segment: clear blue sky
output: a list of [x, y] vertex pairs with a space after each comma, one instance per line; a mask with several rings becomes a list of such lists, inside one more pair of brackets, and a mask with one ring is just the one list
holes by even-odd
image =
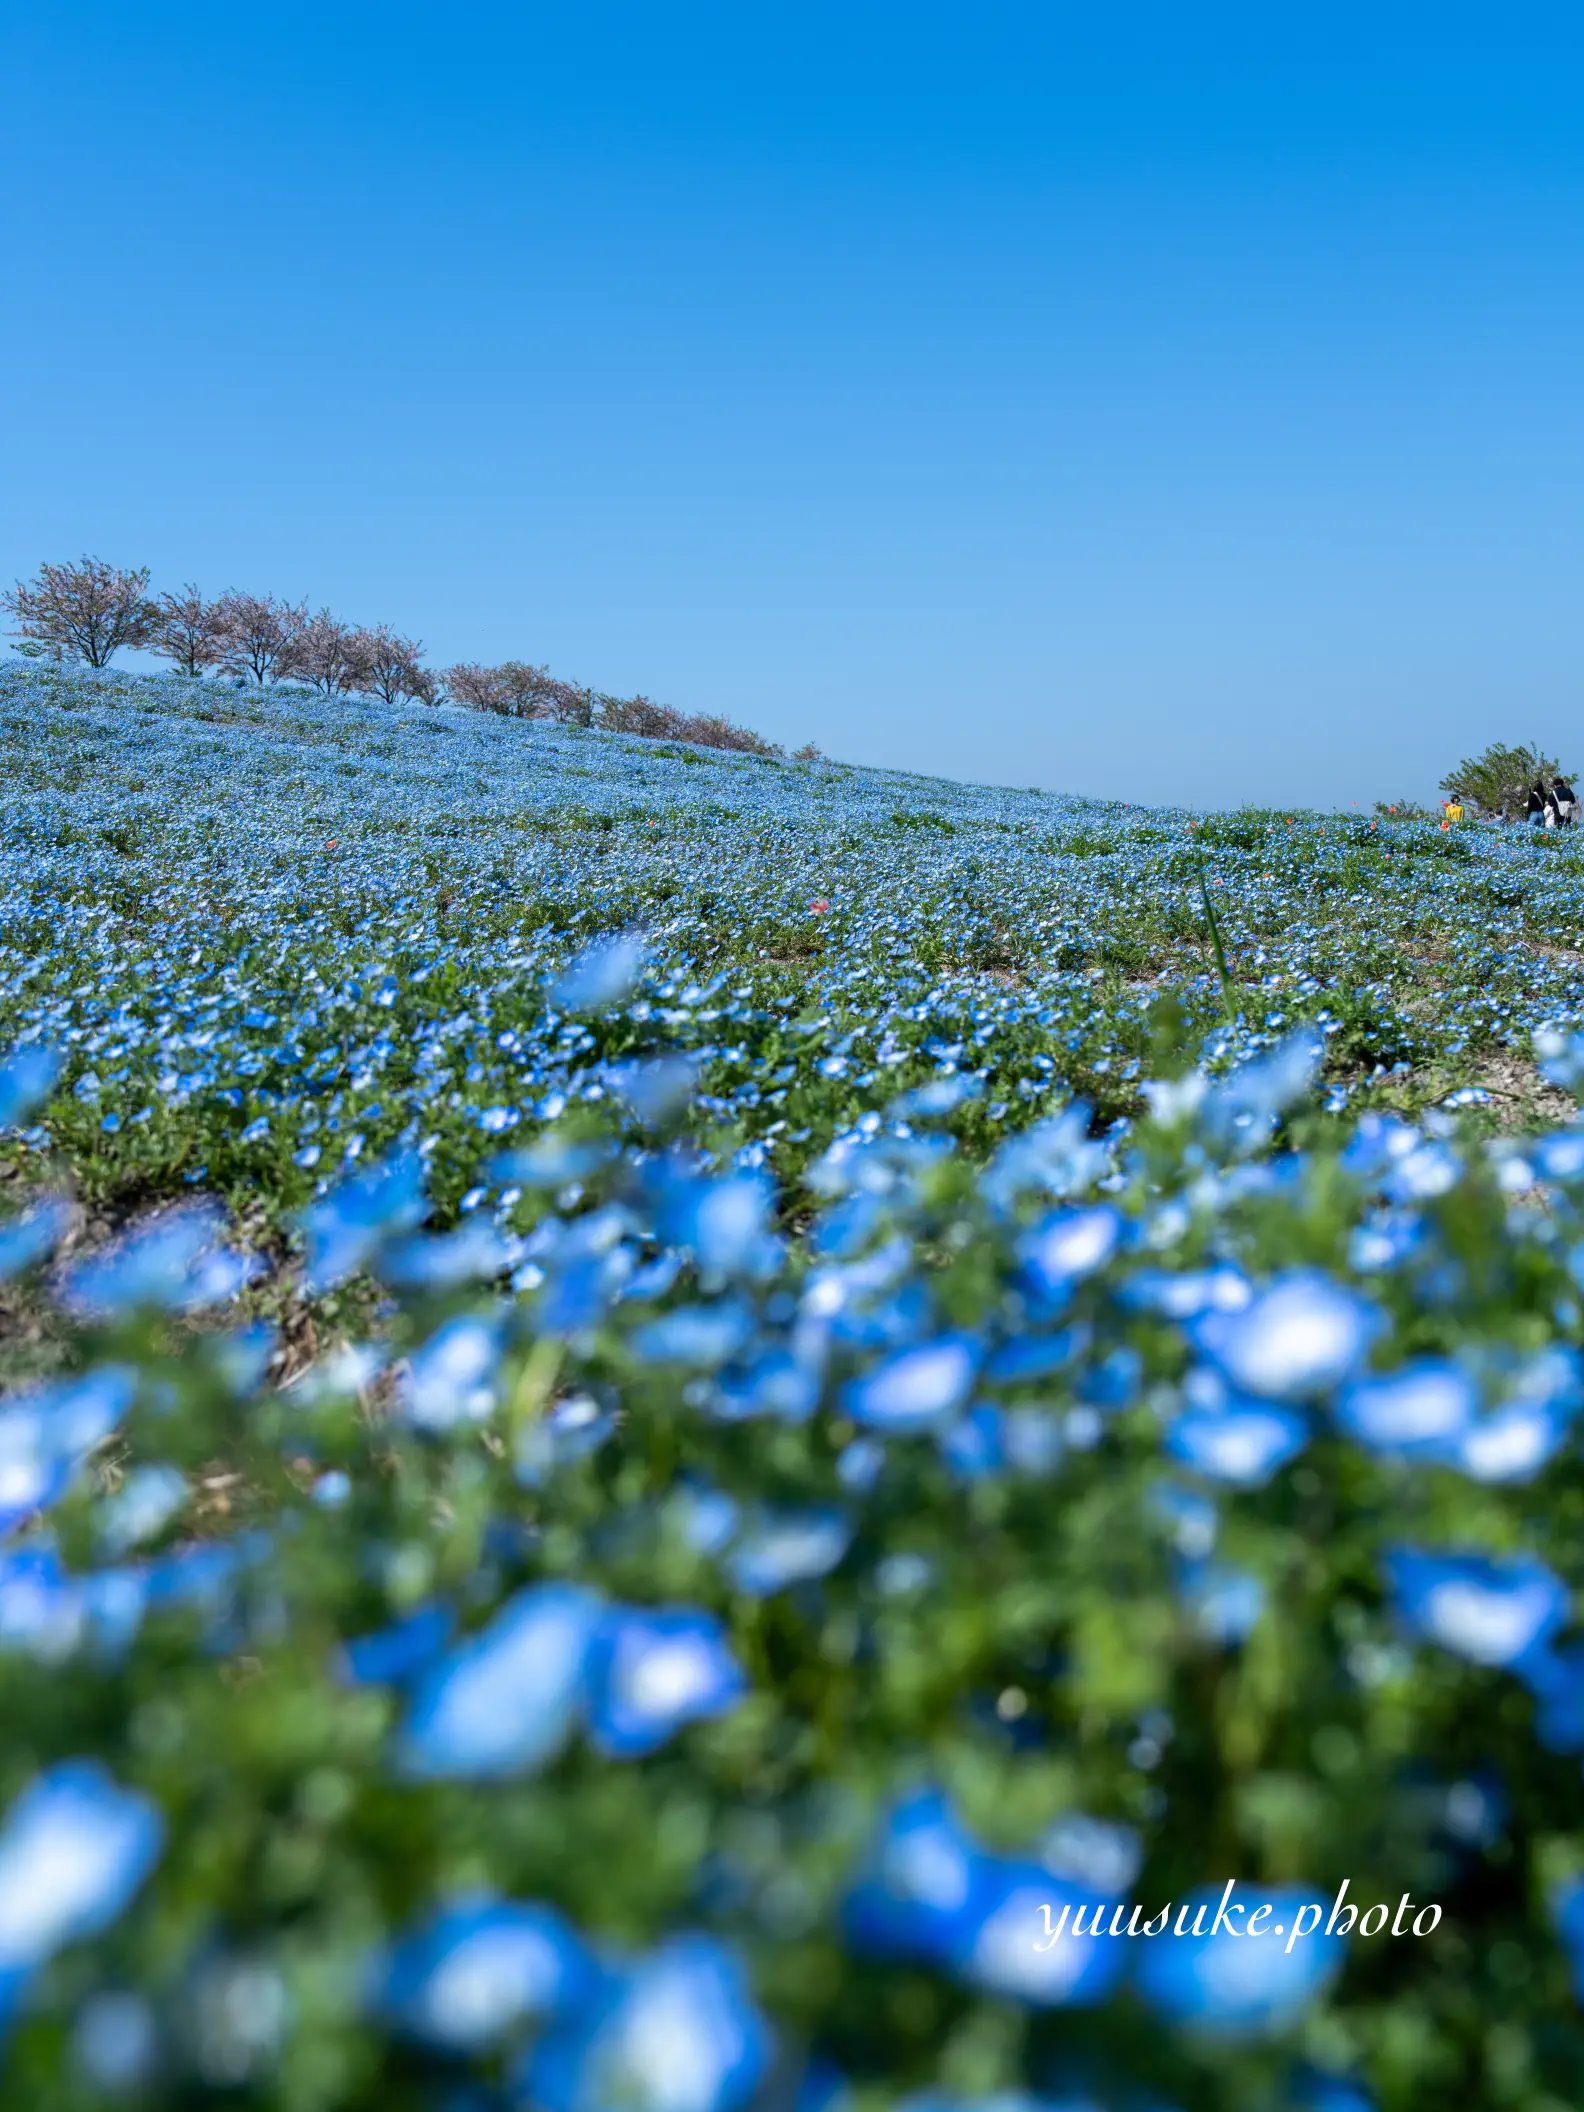
[[529, 657], [572, 677], [734, 717], [853, 760], [1144, 800], [1340, 803], [1431, 791], [1446, 766], [1492, 736], [1545, 739], [1584, 772], [1584, 20], [1563, 5], [1099, 5], [769, 0], [227, 7], [57, 0], [0, 15], [0, 577], [83, 551], [153, 566], [157, 583], [270, 588], [420, 634], [434, 659]]

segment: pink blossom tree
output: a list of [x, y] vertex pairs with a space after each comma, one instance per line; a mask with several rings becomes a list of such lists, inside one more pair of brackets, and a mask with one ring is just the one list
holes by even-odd
[[232, 673], [251, 677], [261, 685], [290, 673], [296, 642], [309, 621], [305, 604], [291, 605], [272, 598], [230, 591], [216, 605], [217, 638], [220, 649], [217, 663]]
[[156, 630], [159, 608], [147, 595], [148, 569], [124, 570], [87, 555], [76, 563], [42, 564], [36, 579], [18, 582], [0, 597], [0, 604], [17, 620], [13, 635], [42, 648], [57, 659], [71, 658], [102, 669], [120, 647], [136, 648], [147, 644]]
[[153, 652], [171, 661], [181, 673], [199, 678], [206, 669], [219, 663], [223, 649], [220, 618], [221, 604], [205, 600], [196, 586], [189, 583], [180, 594], [165, 592], [158, 597], [158, 619], [148, 643]]

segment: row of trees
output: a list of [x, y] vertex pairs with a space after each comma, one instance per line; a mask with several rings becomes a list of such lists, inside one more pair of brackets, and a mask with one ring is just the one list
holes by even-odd
[[[13, 616], [21, 651], [103, 668], [121, 648], [148, 650], [197, 680], [213, 669], [258, 682], [305, 681], [328, 695], [368, 694], [392, 704], [407, 699], [431, 706], [446, 701], [483, 711], [766, 755], [782, 753], [774, 744], [720, 716], [684, 714], [645, 697], [621, 698], [552, 677], [546, 667], [511, 661], [494, 668], [465, 662], [439, 671], [422, 665], [423, 645], [381, 625], [373, 628], [345, 623], [326, 610], [234, 590], [208, 600], [190, 583], [178, 593], [149, 593], [149, 569], [125, 570], [86, 556], [80, 562], [42, 565], [37, 576], [0, 595], [0, 604]], [[796, 760], [814, 760], [819, 752], [812, 745], [796, 751]]]

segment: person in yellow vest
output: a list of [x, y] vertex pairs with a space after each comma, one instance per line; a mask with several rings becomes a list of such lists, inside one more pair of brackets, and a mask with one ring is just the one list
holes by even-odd
[[1444, 817], [1449, 824], [1462, 822], [1465, 818], [1465, 809], [1458, 794], [1454, 794], [1450, 800], [1443, 802]]

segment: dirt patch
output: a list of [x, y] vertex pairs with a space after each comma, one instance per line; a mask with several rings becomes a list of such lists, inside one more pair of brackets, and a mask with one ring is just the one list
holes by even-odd
[[1515, 1052], [1502, 1050], [1484, 1058], [1474, 1081], [1491, 1094], [1493, 1108], [1507, 1127], [1530, 1129], [1571, 1125], [1578, 1117], [1578, 1108], [1571, 1094], [1543, 1079], [1530, 1061]]

